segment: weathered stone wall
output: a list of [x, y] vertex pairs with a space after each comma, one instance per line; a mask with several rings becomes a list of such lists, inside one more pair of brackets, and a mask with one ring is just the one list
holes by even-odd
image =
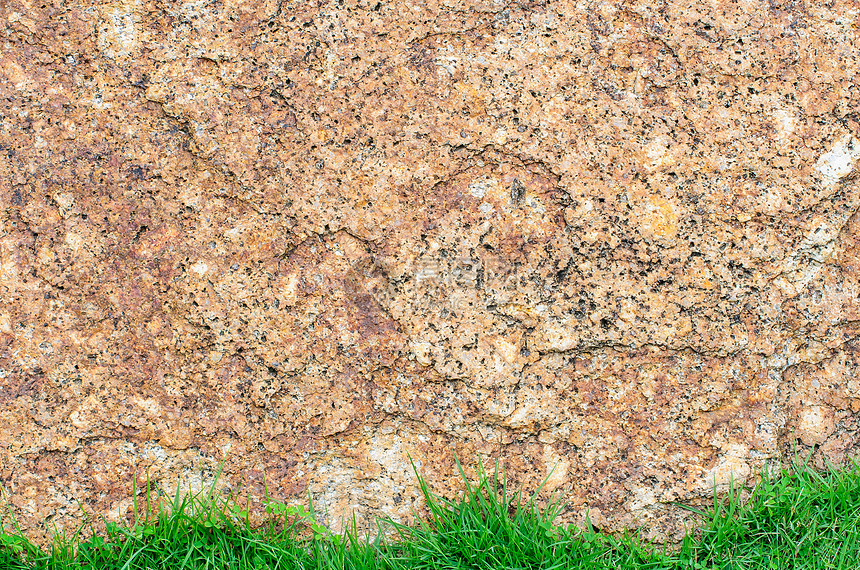
[[705, 501], [713, 485], [810, 450], [837, 463], [857, 454], [860, 401], [860, 183], [859, 5], [848, 1], [583, 2], [214, 0], [86, 2], [10, 0], [0, 3], [0, 422], [0, 483], [25, 529], [37, 534], [51, 515], [61, 526], [80, 520], [81, 509], [115, 518], [128, 513], [132, 477], [204, 485], [224, 459], [224, 481], [258, 501], [267, 487], [279, 499], [303, 501], [309, 492], [335, 527], [344, 514], [407, 516], [417, 499], [409, 455], [439, 491], [458, 488], [453, 453], [472, 465], [479, 454], [502, 462], [515, 482], [533, 488], [554, 467], [548, 486], [570, 501], [565, 520], [577, 520], [586, 509], [605, 528], [644, 523], [655, 534], [677, 532], [683, 519], [670, 503]]

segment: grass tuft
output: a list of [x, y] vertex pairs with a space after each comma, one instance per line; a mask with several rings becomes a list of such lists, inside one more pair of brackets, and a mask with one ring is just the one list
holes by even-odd
[[420, 474], [417, 482], [427, 504], [430, 518], [411, 528], [388, 519], [380, 520], [378, 537], [372, 542], [360, 539], [355, 527], [339, 536], [316, 523], [312, 508], [290, 507], [270, 500], [266, 506], [267, 522], [257, 529], [250, 526], [248, 512], [233, 501], [210, 491], [164, 500], [147, 485], [144, 506], [135, 505], [134, 523], [126, 526], [109, 523], [104, 534], [76, 532], [71, 538], [58, 537], [50, 552], [44, 552], [25, 537], [17, 526], [0, 526], [0, 569], [187, 570], [339, 569], [528, 570], [665, 569], [860, 569], [860, 469], [855, 465], [846, 471], [830, 470], [820, 473], [802, 465], [774, 474], [764, 473], [743, 502], [741, 488], [735, 486], [708, 511], [695, 510], [706, 523], [673, 548], [648, 543], [629, 533], [618, 536], [598, 532], [588, 524], [584, 529], [554, 524], [562, 505], [554, 501], [543, 512], [535, 507], [534, 495], [526, 499], [520, 490], [512, 491], [496, 467], [491, 474], [478, 465], [477, 480], [471, 483], [458, 462], [465, 489], [461, 498], [454, 500], [435, 495]]

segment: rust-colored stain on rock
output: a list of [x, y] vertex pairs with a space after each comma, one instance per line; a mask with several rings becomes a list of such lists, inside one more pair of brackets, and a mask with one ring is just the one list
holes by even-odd
[[860, 453], [858, 354], [860, 311], [860, 90], [860, 7], [854, 2], [699, 2], [435, 1], [39, 2], [0, 2], [0, 421], [0, 484], [24, 531], [42, 538], [52, 523], [71, 529], [87, 512], [116, 519], [132, 513], [131, 481], [205, 487], [223, 460], [222, 483], [259, 504], [267, 489], [279, 500], [303, 502], [309, 493], [336, 529], [355, 512], [363, 524], [382, 512], [404, 521], [421, 508], [409, 458], [442, 494], [459, 488], [454, 459], [500, 461], [514, 482], [533, 488], [543, 479], [568, 502], [565, 521], [591, 520], [607, 530], [640, 524], [651, 537], [676, 537], [686, 521], [676, 502], [701, 504], [717, 486], [811, 451], [815, 462], [844, 462]]

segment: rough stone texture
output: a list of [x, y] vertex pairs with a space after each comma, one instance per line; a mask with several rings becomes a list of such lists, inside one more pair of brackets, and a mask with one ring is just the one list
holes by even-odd
[[860, 452], [860, 224], [859, 7], [857, 2], [586, 2], [213, 0], [85, 2], [10, 0], [0, 3], [0, 422], [0, 483], [23, 528], [31, 533], [79, 522], [84, 510], [111, 518], [129, 515], [132, 477], [199, 488], [224, 459], [223, 481], [259, 503], [267, 486], [277, 499], [303, 501], [309, 492], [334, 528], [356, 508], [360, 522], [382, 512], [403, 520], [418, 503], [410, 455], [440, 493], [459, 488], [453, 453], [472, 466], [479, 455], [502, 463], [515, 483], [532, 489], [554, 468], [548, 486], [570, 502], [564, 520], [579, 521], [586, 510], [605, 529], [641, 524], [653, 536], [674, 536], [685, 520], [671, 502], [706, 502], [713, 486], [812, 450], [814, 461], [844, 461]]

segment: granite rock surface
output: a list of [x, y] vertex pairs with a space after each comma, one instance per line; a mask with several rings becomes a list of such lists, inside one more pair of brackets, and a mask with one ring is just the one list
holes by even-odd
[[860, 87], [860, 6], [856, 1], [586, 1], [352, 0], [54, 1], [10, 0], [0, 3], [0, 472], [5, 500], [30, 535], [79, 523], [85, 511], [115, 519], [130, 516], [132, 479], [195, 489], [209, 484], [222, 460], [221, 482], [259, 505], [266, 491], [287, 502], [314, 499], [335, 529], [355, 511], [362, 523], [383, 512], [404, 521], [419, 504], [410, 458], [440, 494], [460, 488], [454, 460], [500, 462], [514, 483], [533, 489], [542, 481], [568, 501], [564, 521], [590, 520], [607, 530], [640, 524], [651, 537], [677, 537], [686, 518], [672, 503], [706, 504], [714, 488], [804, 453], [840, 464], [860, 453]]

